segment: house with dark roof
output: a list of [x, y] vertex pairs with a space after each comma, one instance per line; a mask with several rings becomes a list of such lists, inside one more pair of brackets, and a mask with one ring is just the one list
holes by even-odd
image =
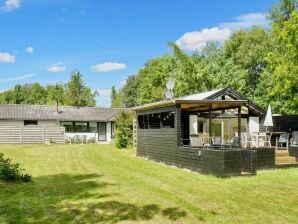
[[260, 118], [264, 116], [265, 112], [262, 108], [239, 93], [231, 88], [224, 88], [205, 92], [138, 106], [132, 109], [136, 111], [135, 140], [135, 147], [137, 151], [137, 155], [143, 157], [160, 162], [205, 173], [209, 173], [221, 176], [229, 176], [240, 175], [244, 171], [255, 175], [257, 166], [272, 167], [275, 161], [275, 153], [273, 149], [264, 144], [257, 149], [251, 150], [243, 146], [247, 143], [251, 146], [256, 143], [261, 146], [260, 142], [245, 142], [245, 136], [260, 132]]
[[[15, 136], [19, 129], [21, 130], [38, 130], [37, 128], [41, 128], [40, 130], [55, 130], [53, 129], [61, 130], [61, 126], [65, 130], [63, 133], [56, 131], [57, 133], [61, 133], [67, 141], [78, 140], [83, 137], [86, 140], [90, 140], [101, 143], [110, 143], [113, 137], [115, 130], [115, 122], [116, 116], [120, 109], [89, 107], [63, 106], [33, 105], [27, 105], [7, 104], [5, 105], [0, 105], [0, 142], [9, 143], [9, 135], [6, 133], [12, 133], [11, 138], [13, 143], [17, 143], [23, 136]], [[36, 141], [28, 139], [26, 143], [43, 143], [42, 136]], [[24, 134], [26, 138], [30, 133], [28, 134]], [[35, 138], [31, 135], [31, 139]]]

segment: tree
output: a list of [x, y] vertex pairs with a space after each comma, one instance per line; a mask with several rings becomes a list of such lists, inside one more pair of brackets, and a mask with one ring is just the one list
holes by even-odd
[[126, 148], [132, 144], [133, 132], [133, 123], [134, 113], [131, 111], [122, 111], [117, 115], [116, 122], [116, 127], [117, 125], [115, 140], [116, 146], [119, 148]]
[[224, 55], [226, 58], [226, 60], [232, 59], [234, 64], [238, 66], [238, 69], [244, 70], [245, 72], [241, 78], [244, 82], [244, 86], [238, 89], [242, 93], [249, 97], [249, 98], [256, 101], [256, 96], [260, 94], [257, 89], [259, 83], [262, 75], [263, 71], [267, 69], [267, 63], [265, 59], [267, 55], [272, 49], [272, 44], [270, 35], [268, 31], [263, 28], [259, 27], [254, 27], [250, 30], [240, 30], [234, 33], [229, 40], [226, 41], [224, 45]]
[[48, 85], [46, 88], [48, 94], [47, 101], [48, 104], [52, 104], [52, 101], [56, 101], [55, 102], [58, 106], [59, 104], [63, 105], [64, 103], [64, 97], [65, 93], [64, 86], [60, 84], [57, 84], [53, 85]]
[[132, 75], [128, 77], [125, 84], [120, 91], [122, 96], [124, 106], [127, 107], [133, 107], [138, 105], [139, 91], [140, 82], [138, 81], [140, 80], [139, 76], [135, 75]]
[[80, 72], [75, 70], [71, 74], [71, 75], [70, 79], [66, 85], [66, 103], [67, 105], [78, 106], [95, 106], [96, 102], [95, 97], [97, 93], [92, 93], [90, 88], [86, 87], [84, 81]]
[[283, 26], [278, 23], [273, 23], [273, 27], [272, 34], [275, 45], [275, 49], [269, 53], [267, 58], [270, 68], [270, 73], [272, 74], [266, 81], [267, 88], [268, 92], [268, 102], [271, 102], [273, 111], [276, 112], [280, 112], [286, 114], [298, 114], [298, 45], [298, 12], [296, 11], [292, 13], [287, 21], [284, 21]]
[[117, 92], [116, 88], [114, 87], [116, 86], [112, 86], [111, 93], [111, 108], [120, 108], [124, 106], [122, 106], [121, 93]]
[[281, 0], [280, 3], [276, 4], [270, 11], [269, 16], [277, 26], [283, 26], [283, 23], [288, 20], [293, 12], [297, 10], [298, 5], [298, 1], [296, 0]]

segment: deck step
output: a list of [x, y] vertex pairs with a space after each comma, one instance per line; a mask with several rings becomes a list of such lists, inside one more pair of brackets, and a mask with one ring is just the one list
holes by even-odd
[[293, 163], [295, 164], [291, 163], [292, 164], [286, 163], [282, 163], [280, 164], [276, 164], [275, 167], [278, 168], [287, 168], [294, 167], [298, 167], [298, 163]]
[[276, 165], [279, 167], [283, 167], [283, 166], [287, 167], [291, 165], [298, 165], [298, 160], [294, 157], [289, 156], [289, 154], [288, 150], [276, 150], [276, 155], [275, 153], [276, 157], [275, 156]]

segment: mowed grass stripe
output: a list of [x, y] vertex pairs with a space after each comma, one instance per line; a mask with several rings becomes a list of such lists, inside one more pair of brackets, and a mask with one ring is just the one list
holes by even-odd
[[118, 150], [110, 145], [54, 145], [50, 146], [36, 145], [1, 145], [0, 152], [4, 152], [6, 156], [11, 157], [16, 162], [20, 162], [25, 169], [33, 175], [34, 182], [27, 184], [9, 184], [0, 182], [0, 216], [0, 223], [133, 223], [137, 222], [146, 223], [295, 223], [298, 218], [297, 191], [298, 169], [291, 169], [260, 171], [257, 176], [223, 179], [185, 171], [135, 157], [131, 150]]

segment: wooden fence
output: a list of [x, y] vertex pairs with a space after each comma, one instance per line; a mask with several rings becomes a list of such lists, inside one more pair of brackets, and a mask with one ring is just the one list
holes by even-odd
[[65, 127], [52, 127], [32, 126], [0, 126], [0, 144], [35, 144], [52, 143], [63, 144], [64, 142]]

